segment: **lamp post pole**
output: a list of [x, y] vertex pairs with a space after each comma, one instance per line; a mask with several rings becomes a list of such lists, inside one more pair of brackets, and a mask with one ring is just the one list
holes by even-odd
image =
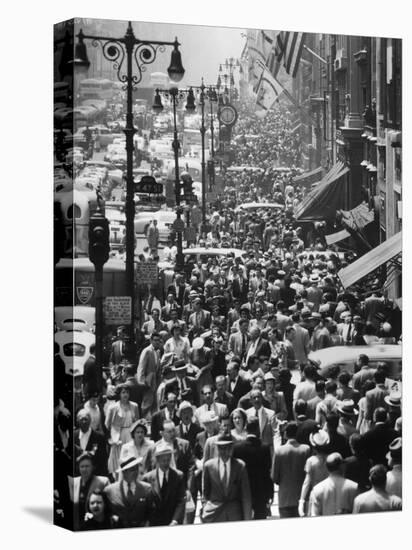
[[[126, 173], [126, 202], [125, 206], [126, 220], [126, 291], [131, 300], [131, 315], [129, 337], [133, 349], [135, 344], [134, 331], [134, 314], [135, 290], [134, 286], [135, 258], [135, 242], [134, 219], [135, 213], [133, 167], [133, 156], [134, 152], [133, 137], [136, 132], [133, 122], [133, 91], [142, 79], [142, 74], [145, 69], [144, 65], [152, 64], [156, 58], [158, 51], [163, 52], [166, 46], [174, 46], [168, 71], [170, 79], [180, 81], [184, 74], [177, 39], [173, 42], [140, 40], [135, 36], [130, 20], [124, 37], [116, 38], [93, 35], [85, 35], [81, 29], [78, 35], [79, 42], [76, 47], [73, 65], [82, 65], [87, 57], [84, 39], [91, 39], [93, 46], [101, 46], [104, 57], [111, 62], [116, 70], [119, 81], [123, 83], [127, 94], [126, 126], [124, 130], [126, 137], [126, 152], [127, 156]], [[133, 75], [133, 57], [138, 74]], [[121, 70], [126, 57], [126, 74]]]
[[[180, 191], [179, 158], [179, 144], [177, 128], [177, 117], [176, 110], [177, 96], [178, 92], [177, 88], [173, 88], [170, 92], [172, 99], [173, 110], [174, 132], [173, 145], [175, 169], [175, 187], [176, 209], [176, 214], [177, 220], [181, 220], [181, 216], [182, 210], [180, 206]], [[183, 238], [181, 229], [176, 231], [177, 237], [176, 271], [180, 272], [184, 269], [183, 246]]]
[[206, 223], [206, 180], [205, 157], [205, 135], [206, 131], [205, 124], [205, 86], [202, 78], [202, 82], [200, 88], [200, 95], [201, 117], [201, 125], [200, 129], [201, 137], [201, 158], [202, 180], [202, 231], [205, 231]]

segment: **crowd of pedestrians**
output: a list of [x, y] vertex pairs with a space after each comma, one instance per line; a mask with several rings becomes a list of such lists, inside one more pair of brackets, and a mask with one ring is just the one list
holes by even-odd
[[[348, 255], [326, 247], [321, 227], [304, 227], [293, 218], [293, 210], [306, 191], [293, 183], [300, 164], [300, 149], [289, 122], [290, 114], [280, 107], [262, 119], [242, 112], [234, 136], [237, 164], [256, 168], [225, 172], [224, 191], [208, 213], [208, 226], [199, 228], [195, 244], [200, 247], [234, 248], [243, 252], [203, 258], [187, 256], [183, 273], [176, 273], [155, 291], [160, 307], [152, 307], [153, 300], [146, 300], [146, 317], [136, 336], [138, 349], [129, 354], [125, 332], [121, 326], [107, 350], [107, 366], [103, 389], [86, 376], [78, 387], [79, 398], [75, 409], [60, 395], [55, 407], [55, 455], [61, 469], [55, 480], [56, 513], [61, 521], [72, 521], [76, 529], [169, 525], [271, 518], [276, 494], [279, 517], [316, 516], [401, 509], [402, 441], [401, 384], [393, 385], [391, 368], [384, 360], [372, 365], [367, 353], [360, 353], [351, 369], [341, 369], [337, 352], [336, 364], [324, 374], [308, 358], [310, 352], [330, 348], [399, 344], [401, 340], [400, 312], [379, 287], [363, 292], [347, 292], [340, 285], [337, 271], [352, 260]], [[171, 240], [164, 252], [169, 263], [176, 261], [176, 247]], [[275, 203], [282, 207], [242, 208], [248, 202]], [[74, 421], [77, 428], [69, 435]]]

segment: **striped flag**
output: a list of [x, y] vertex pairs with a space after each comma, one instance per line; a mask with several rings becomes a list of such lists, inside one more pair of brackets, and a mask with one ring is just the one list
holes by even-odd
[[266, 60], [266, 64], [269, 71], [274, 78], [277, 78], [280, 68], [281, 68], [284, 48], [283, 41], [283, 32], [278, 32], [274, 41], [273, 40], [272, 48]]
[[305, 33], [285, 32], [283, 35], [282, 45], [283, 47], [283, 62], [285, 69], [287, 73], [294, 77], [296, 76], [302, 54], [304, 43]]
[[283, 90], [282, 86], [278, 82], [269, 72], [266, 68], [263, 68], [258, 85], [257, 90], [257, 97], [256, 102], [257, 110], [262, 114], [258, 115], [264, 117], [266, 113], [271, 108]]

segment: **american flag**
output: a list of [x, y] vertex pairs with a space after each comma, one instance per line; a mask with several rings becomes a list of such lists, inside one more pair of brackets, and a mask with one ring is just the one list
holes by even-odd
[[304, 43], [305, 33], [288, 32], [284, 32], [282, 37], [283, 47], [283, 62], [285, 69], [287, 73], [294, 77], [296, 76], [302, 54]]

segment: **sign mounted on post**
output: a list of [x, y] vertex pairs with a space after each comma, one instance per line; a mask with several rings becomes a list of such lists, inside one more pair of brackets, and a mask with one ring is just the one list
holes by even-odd
[[137, 264], [136, 271], [136, 279], [138, 284], [146, 284], [153, 283], [153, 284], [157, 283], [158, 277], [158, 266], [156, 262], [144, 262]]
[[106, 325], [116, 325], [131, 324], [131, 296], [109, 296], [104, 299], [104, 320]]
[[154, 177], [150, 176], [143, 176], [139, 182], [135, 182], [134, 189], [135, 193], [160, 194], [163, 193], [163, 184], [157, 183]]

